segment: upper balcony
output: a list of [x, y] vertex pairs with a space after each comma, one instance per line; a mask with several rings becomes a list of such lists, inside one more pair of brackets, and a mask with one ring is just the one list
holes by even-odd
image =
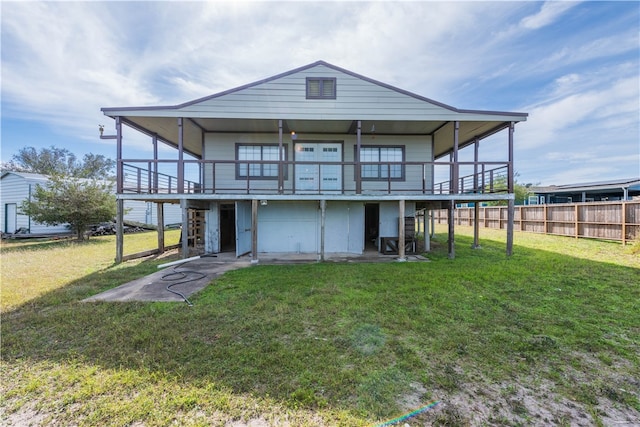
[[177, 160], [155, 160], [123, 159], [118, 162], [118, 193], [146, 195], [160, 194], [167, 195], [189, 194], [246, 195], [362, 195], [374, 196], [395, 195], [443, 195], [494, 194], [507, 192], [509, 162], [359, 162], [242, 161], [224, 160], [182, 160], [182, 168]]

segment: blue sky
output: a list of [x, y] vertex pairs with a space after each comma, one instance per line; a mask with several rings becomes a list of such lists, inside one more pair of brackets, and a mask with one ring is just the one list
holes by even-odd
[[[176, 104], [223, 91], [320, 60], [458, 108], [529, 112], [529, 120], [515, 127], [515, 165], [519, 182], [549, 185], [640, 177], [640, 2], [504, 2], [384, 2], [170, 2], [111, 2], [1, 2], [2, 69], [1, 92], [1, 159], [7, 162], [21, 147], [64, 147], [80, 156], [89, 152], [115, 157], [115, 141], [98, 139], [98, 123], [113, 130], [113, 121], [101, 114], [100, 107]], [[126, 155], [147, 154], [151, 148], [148, 140], [131, 135]], [[487, 141], [481, 147], [481, 156], [504, 150], [504, 141]]]

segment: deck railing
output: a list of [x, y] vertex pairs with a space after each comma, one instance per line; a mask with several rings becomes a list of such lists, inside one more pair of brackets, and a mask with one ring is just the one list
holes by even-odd
[[[178, 160], [150, 160], [128, 159], [118, 161], [119, 181], [119, 192], [141, 194], [176, 194], [180, 193], [231, 194], [374, 194], [379, 195], [390, 194], [482, 194], [507, 192], [508, 163], [504, 162], [381, 162], [324, 162], [201, 160], [183, 160], [184, 179], [178, 179]], [[450, 177], [434, 184], [434, 177]], [[460, 176], [456, 181], [452, 180], [454, 170]], [[359, 169], [361, 178], [357, 179]]]

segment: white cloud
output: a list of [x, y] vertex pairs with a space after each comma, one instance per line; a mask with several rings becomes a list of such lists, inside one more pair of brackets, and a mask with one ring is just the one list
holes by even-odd
[[535, 30], [551, 24], [553, 23], [568, 10], [576, 6], [580, 2], [566, 1], [546, 1], [542, 6], [538, 13], [523, 18], [520, 22], [520, 26], [527, 29]]
[[[73, 139], [97, 143], [97, 123], [112, 126], [100, 111], [100, 107], [176, 104], [226, 90], [322, 59], [361, 74], [460, 108], [529, 111], [529, 120], [516, 128], [516, 169], [534, 179], [537, 172], [552, 176], [547, 167], [590, 161], [604, 153], [596, 147], [604, 139], [631, 154], [639, 152], [629, 142], [638, 144], [638, 27], [608, 24], [611, 31], [598, 31], [599, 15], [571, 33], [554, 32], [554, 43], [540, 42], [540, 36], [555, 23], [587, 13], [589, 3], [567, 2], [437, 2], [73, 2], [31, 2], [2, 4], [2, 113], [4, 118], [29, 118]], [[149, 149], [147, 139], [130, 135], [134, 145]], [[611, 3], [611, 10], [626, 4]], [[570, 153], [582, 152], [582, 160]]]

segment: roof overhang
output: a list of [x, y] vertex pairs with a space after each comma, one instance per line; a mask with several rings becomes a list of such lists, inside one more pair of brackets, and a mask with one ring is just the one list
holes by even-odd
[[[202, 155], [204, 133], [279, 134], [279, 119], [229, 118], [203, 117], [183, 117], [183, 149], [199, 159]], [[454, 141], [455, 118], [429, 120], [361, 120], [361, 135], [375, 134], [380, 135], [433, 135], [435, 159], [441, 157], [453, 151]], [[137, 115], [126, 111], [110, 111], [105, 109], [105, 115], [112, 117], [120, 116], [123, 123], [150, 136], [156, 135], [159, 140], [173, 147], [178, 147], [179, 137], [178, 116]], [[325, 134], [330, 135], [357, 134], [357, 119], [351, 120], [291, 119], [282, 118], [283, 133], [294, 131], [299, 135], [309, 134], [320, 135]], [[458, 120], [459, 124], [458, 144], [461, 149], [477, 140], [485, 138], [508, 127], [510, 123], [524, 120], [523, 117], [502, 116], [489, 120], [483, 120], [477, 116], [475, 120]]]
[[[527, 113], [468, 110], [459, 109], [389, 85], [322, 61], [317, 62], [242, 86], [178, 105], [141, 107], [103, 108], [103, 113], [110, 117], [121, 117], [124, 123], [150, 135], [155, 135], [162, 141], [173, 146], [178, 146], [178, 118], [184, 118], [183, 135], [183, 149], [196, 157], [201, 157], [204, 136], [206, 132], [231, 133], [279, 133], [278, 122], [283, 120], [283, 132], [295, 131], [300, 134], [355, 134], [357, 130], [356, 122], [360, 121], [362, 134], [371, 133], [375, 126], [375, 133], [381, 135], [429, 135], [433, 137], [435, 159], [452, 151], [454, 144], [454, 123], [459, 121], [458, 147], [463, 148], [477, 139], [482, 139], [509, 126], [511, 122], [526, 121]], [[366, 82], [375, 88], [404, 97], [403, 104], [412, 106], [399, 112], [396, 108], [385, 108], [384, 104], [377, 105], [375, 110], [363, 110], [355, 104], [350, 105], [351, 110], [346, 114], [343, 108], [339, 113], [330, 109], [318, 110], [301, 108], [283, 103], [276, 109], [263, 108], [229, 109], [224, 100], [282, 78], [316, 68], [332, 70]], [[217, 105], [214, 113], [206, 105]]]

